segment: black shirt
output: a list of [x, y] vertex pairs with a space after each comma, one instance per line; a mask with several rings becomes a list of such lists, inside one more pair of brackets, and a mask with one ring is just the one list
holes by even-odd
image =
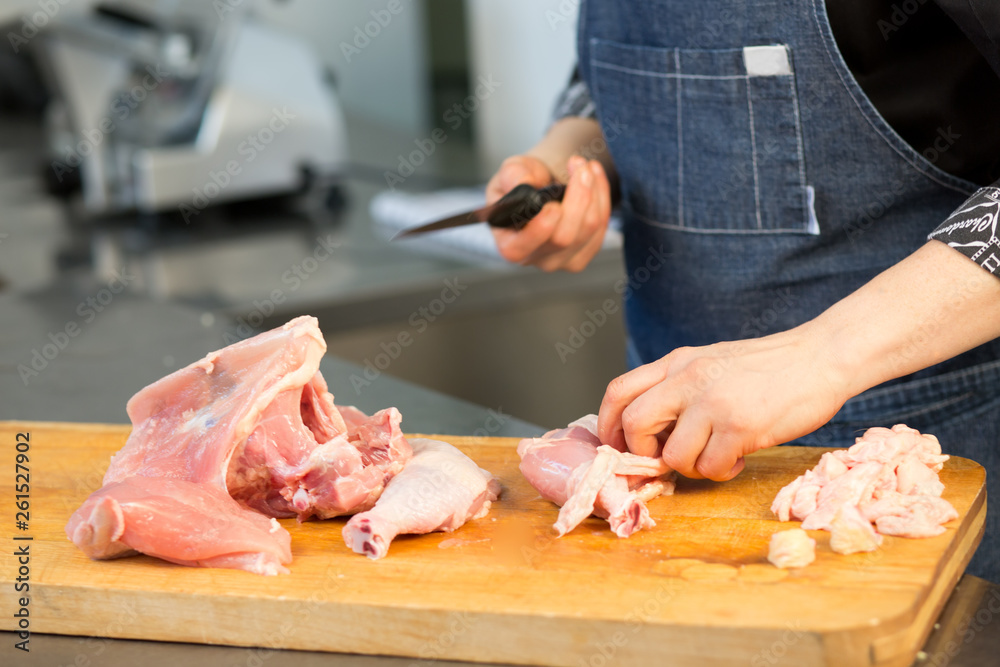
[[[860, 86], [882, 116], [919, 153], [932, 146], [944, 131], [951, 141], [946, 151], [934, 152], [936, 167], [981, 186], [1000, 180], [1000, 3], [995, 0], [832, 0], [827, 3], [827, 13], [842, 56]], [[992, 18], [992, 24], [982, 23], [983, 18]]]

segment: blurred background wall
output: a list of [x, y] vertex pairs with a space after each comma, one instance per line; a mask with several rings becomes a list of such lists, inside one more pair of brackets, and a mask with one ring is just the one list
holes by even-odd
[[[379, 359], [402, 333], [413, 332], [412, 315], [431, 303], [449, 279], [469, 288], [381, 372], [553, 428], [597, 408], [608, 381], [624, 370], [624, 334], [616, 283], [623, 277], [619, 251], [611, 247], [583, 274], [548, 274], [472, 254], [422, 254], [378, 235], [371, 202], [388, 189], [385, 175], [441, 127], [448, 137], [397, 190], [432, 198], [444, 188], [481, 187], [504, 158], [529, 148], [545, 132], [556, 97], [570, 76], [575, 57], [576, 0], [208, 0], [195, 6], [208, 33], [225, 28], [228, 8], [238, 8], [307, 47], [316, 56], [343, 112], [348, 147], [338, 206], [318, 217], [252, 200], [207, 209], [192, 221], [119, 211], [107, 216], [81, 216], [72, 197], [58, 201], [45, 194], [38, 173], [52, 174], [43, 150], [50, 136], [41, 120], [40, 103], [16, 119], [0, 118], [0, 232], [17, 241], [0, 242], [0, 290], [18, 291], [103, 280], [125, 265], [136, 277], [129, 290], [152, 300], [182, 302], [204, 310], [207, 322], [216, 312], [266, 328], [303, 313], [320, 317], [331, 354], [364, 366]], [[59, 18], [100, 5], [96, 0], [0, 0], [2, 34], [51, 21], [46, 8], [58, 7]], [[293, 284], [284, 278], [310, 260], [318, 238], [336, 238], [343, 248]], [[21, 72], [0, 62], [0, 103], [18, 96]], [[167, 15], [182, 0], [106, 0], [111, 7], [153, 7]], [[207, 187], [225, 160], [192, 177]], [[108, 134], [101, 148], [127, 139], [122, 130]], [[277, 290], [284, 300], [280, 308], [262, 307]], [[100, 113], [107, 113], [108, 97], [94, 94]], [[278, 95], [262, 104], [266, 111], [286, 98]], [[270, 149], [261, 162], [277, 164], [277, 154]], [[241, 125], [233, 131], [238, 140], [247, 131]]]

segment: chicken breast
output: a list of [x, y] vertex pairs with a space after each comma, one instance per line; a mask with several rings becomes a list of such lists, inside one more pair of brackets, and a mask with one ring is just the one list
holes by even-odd
[[830, 524], [831, 539], [830, 544], [832, 550], [841, 554], [848, 554], [875, 551], [884, 539], [875, 530], [869, 520], [862, 516], [857, 507], [846, 502], [837, 512]]
[[815, 560], [815, 551], [816, 541], [808, 536], [805, 530], [796, 528], [783, 531], [772, 534], [769, 545], [768, 561], [781, 569], [804, 567]]
[[817, 465], [780, 490], [774, 500], [771, 509], [780, 521], [801, 520], [803, 530], [820, 529], [832, 531], [831, 547], [842, 554], [873, 550], [882, 542], [881, 534], [916, 538], [929, 537], [944, 533], [943, 524], [959, 516], [953, 506], [941, 497], [944, 487], [937, 474], [949, 456], [942, 454], [937, 438], [900, 424], [891, 428], [871, 428], [848, 449], [824, 453]]

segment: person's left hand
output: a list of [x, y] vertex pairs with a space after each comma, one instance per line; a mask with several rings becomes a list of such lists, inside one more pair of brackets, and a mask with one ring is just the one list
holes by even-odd
[[721, 481], [731, 479], [743, 469], [743, 456], [760, 449], [787, 442], [819, 428], [837, 412], [849, 396], [822, 338], [800, 328], [756, 339], [720, 343], [703, 347], [679, 348], [655, 362], [634, 369], [610, 382], [599, 412], [598, 435], [602, 442], [616, 446], [624, 444], [636, 455], [655, 456], [661, 443], [664, 462], [684, 476]]

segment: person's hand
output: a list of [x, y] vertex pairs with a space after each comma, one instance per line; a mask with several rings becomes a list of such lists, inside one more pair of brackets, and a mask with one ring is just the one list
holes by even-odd
[[655, 362], [634, 369], [610, 382], [599, 412], [598, 435], [602, 442], [620, 447], [623, 443], [632, 453], [654, 457], [662, 444], [661, 456], [669, 467], [688, 477], [721, 481], [731, 479], [743, 469], [743, 457], [757, 450], [790, 441], [822, 426], [839, 410], [849, 395], [820, 336], [811, 334], [806, 326], [762, 338], [720, 343], [703, 347], [679, 348]]
[[[572, 156], [567, 163], [567, 188], [562, 202], [549, 202], [522, 230], [492, 229], [500, 254], [508, 261], [525, 265], [534, 265], [546, 271], [564, 270], [575, 272], [583, 270], [600, 249], [610, 219], [611, 197], [609, 181], [601, 164], [596, 160], [589, 161], [579, 156]], [[544, 187], [556, 180], [549, 168], [539, 159], [528, 155], [519, 155], [507, 159], [489, 182], [486, 189], [487, 203], [492, 203], [521, 183], [527, 183], [537, 187]]]

